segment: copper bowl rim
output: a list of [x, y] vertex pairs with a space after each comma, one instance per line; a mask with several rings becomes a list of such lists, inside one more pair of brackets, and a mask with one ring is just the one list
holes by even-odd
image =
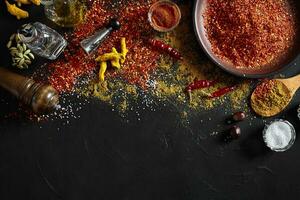
[[270, 72], [262, 73], [263, 72], [257, 73], [248, 73], [236, 68], [235, 69], [231, 67], [231, 68], [221, 63], [221, 59], [217, 58], [217, 57], [213, 52], [209, 50], [208, 40], [205, 35], [205, 34], [201, 33], [200, 29], [205, 27], [201, 26], [200, 19], [199, 15], [203, 13], [200, 9], [202, 5], [206, 0], [196, 0], [194, 4], [193, 17], [193, 22], [195, 34], [198, 41], [198, 42], [207, 56], [218, 66], [225, 71], [236, 76], [248, 78], [255, 78], [253, 79], [271, 77], [277, 74], [281, 73], [291, 67], [296, 65], [295, 61], [300, 59], [300, 55], [299, 52], [293, 56], [292, 57], [292, 58], [285, 62], [282, 67], [279, 67], [275, 68], [274, 66], [274, 70], [270, 70]]

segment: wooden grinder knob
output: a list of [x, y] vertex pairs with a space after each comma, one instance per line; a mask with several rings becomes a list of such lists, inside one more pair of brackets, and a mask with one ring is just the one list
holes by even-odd
[[39, 83], [37, 83], [33, 80], [11, 72], [3, 68], [0, 68], [0, 86], [7, 90], [26, 104], [32, 107], [33, 111], [37, 113], [44, 113], [52, 110], [58, 107], [59, 101], [59, 97], [58, 93], [52, 86]]

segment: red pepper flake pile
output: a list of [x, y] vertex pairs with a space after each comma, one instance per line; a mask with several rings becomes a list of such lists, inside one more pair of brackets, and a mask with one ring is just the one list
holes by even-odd
[[269, 95], [269, 93], [275, 85], [275, 80], [263, 79], [261, 83], [261, 84], [258, 85], [254, 91], [254, 93], [256, 97], [257, 98], [262, 99], [267, 98], [265, 97]]
[[205, 19], [205, 27], [209, 41], [211, 43], [213, 52], [223, 59], [232, 63], [237, 67], [252, 68], [270, 67], [287, 57], [291, 49], [295, 45], [296, 29], [296, 22], [295, 13], [292, 9], [289, 0], [209, 0], [207, 9], [203, 15]]
[[99, 0], [94, 2], [91, 8], [87, 13], [86, 21], [82, 24], [75, 28], [74, 33], [66, 35], [69, 44], [67, 49], [64, 53], [64, 58], [49, 64], [50, 74], [48, 80], [52, 86], [60, 92], [70, 91], [73, 89], [78, 78], [91, 73], [98, 69], [98, 64], [94, 61], [95, 55], [87, 56], [82, 49], [79, 44], [81, 40], [91, 35], [97, 30], [106, 26], [109, 20], [113, 17], [117, 17], [121, 24], [121, 29], [111, 34], [101, 45], [98, 51], [99, 55], [109, 52], [111, 48], [118, 45], [121, 37], [125, 37], [127, 42], [127, 46], [129, 50], [126, 61], [123, 66], [122, 70], [115, 72], [111, 72], [107, 75], [120, 78], [130, 83], [146, 88], [150, 75], [156, 67], [156, 62], [159, 57], [159, 53], [155, 50], [149, 47], [147, 38], [153, 37], [154, 32], [147, 19], [147, 16], [149, 9], [153, 2], [149, 0], [139, 1], [120, 0], [118, 4], [108, 1], [101, 1]]

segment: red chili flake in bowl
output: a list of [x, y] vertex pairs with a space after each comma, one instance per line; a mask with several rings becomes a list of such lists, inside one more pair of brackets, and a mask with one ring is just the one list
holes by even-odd
[[237, 67], [256, 68], [275, 65], [287, 57], [291, 49], [295, 46], [296, 28], [296, 22], [295, 14], [288, 0], [208, 0], [208, 5], [204, 14], [204, 24], [208, 38], [211, 44], [212, 50], [218, 57], [233, 64]]

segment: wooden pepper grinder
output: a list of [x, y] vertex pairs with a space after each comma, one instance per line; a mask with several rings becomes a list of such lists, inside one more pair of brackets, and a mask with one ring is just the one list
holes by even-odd
[[58, 92], [51, 86], [38, 83], [33, 80], [11, 72], [3, 68], [0, 68], [0, 86], [12, 93], [12, 94], [18, 98], [27, 105], [31, 107], [35, 113], [44, 113], [52, 110], [58, 108], [59, 100]]

